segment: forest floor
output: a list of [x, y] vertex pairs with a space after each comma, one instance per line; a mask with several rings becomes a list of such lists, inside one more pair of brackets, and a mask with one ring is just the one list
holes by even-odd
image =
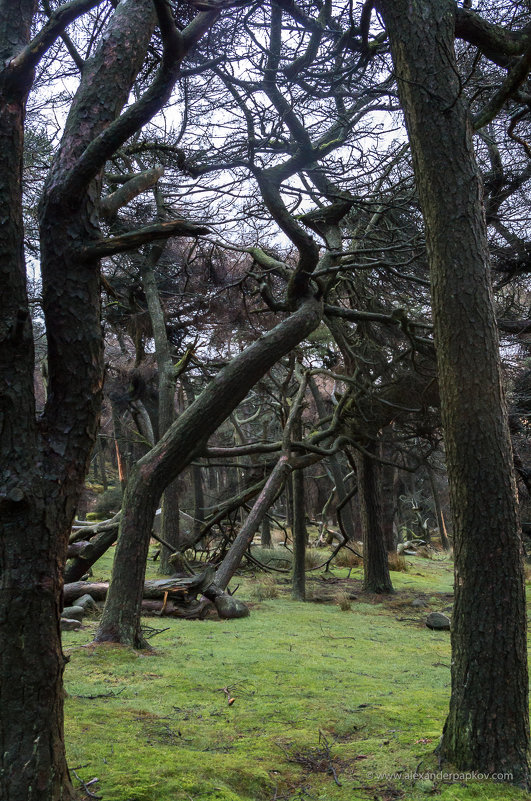
[[[250, 602], [251, 616], [245, 619], [190, 621], [151, 617], [144, 620], [145, 626], [161, 630], [152, 640], [152, 653], [91, 644], [97, 621], [86, 620], [81, 631], [63, 633], [64, 650], [70, 658], [66, 671], [66, 738], [69, 762], [76, 787], [85, 782], [88, 792], [107, 801], [389, 801], [396, 799], [424, 799], [432, 794], [442, 801], [529, 799], [529, 794], [508, 785], [452, 774], [451, 766], [439, 769], [434, 752], [445, 720], [450, 690], [450, 633], [433, 631], [424, 626], [428, 611], [452, 612], [452, 565], [448, 558], [437, 554], [433, 560], [407, 556], [408, 572], [391, 572], [396, 593], [385, 598], [361, 593], [361, 569], [340, 568], [307, 574], [308, 602], [290, 601], [288, 578], [237, 577], [237, 597]], [[94, 568], [94, 581], [109, 576], [110, 558], [105, 556]], [[149, 576], [156, 577], [156, 566], [150, 561]], [[425, 601], [425, 607], [411, 606], [414, 599]]]

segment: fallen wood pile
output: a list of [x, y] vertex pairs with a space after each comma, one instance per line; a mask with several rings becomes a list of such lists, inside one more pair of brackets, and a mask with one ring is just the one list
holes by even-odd
[[[204, 602], [197, 600], [199, 596], [203, 595], [214, 603], [220, 617], [233, 618], [246, 616], [248, 612], [246, 605], [219, 589], [214, 583], [215, 569], [209, 566], [204, 572], [198, 575], [145, 581], [144, 585], [142, 609], [147, 613], [189, 618], [200, 617], [204, 609]], [[73, 605], [82, 596], [88, 594], [97, 602], [105, 601], [110, 582], [78, 581], [64, 584], [63, 601], [66, 607]]]

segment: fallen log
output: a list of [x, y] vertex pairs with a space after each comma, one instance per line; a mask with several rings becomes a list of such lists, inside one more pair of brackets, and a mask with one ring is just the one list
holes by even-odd
[[166, 602], [158, 600], [150, 600], [144, 599], [142, 602], [142, 615], [151, 615], [163, 617], [174, 617], [188, 619], [195, 619], [199, 617], [203, 617], [211, 606], [207, 603], [205, 608], [205, 602], [197, 601], [193, 602], [186, 606], [181, 606], [171, 601]]
[[[247, 606], [241, 601], [230, 595], [214, 584], [215, 569], [209, 566], [203, 573], [192, 576], [146, 581], [144, 585], [143, 598], [143, 610], [187, 618], [201, 618], [204, 614], [204, 603], [196, 600], [198, 596], [202, 595], [213, 603], [220, 617], [226, 619], [243, 617], [249, 614]], [[66, 607], [85, 594], [89, 594], [97, 601], [104, 601], [108, 592], [109, 582], [78, 581], [64, 584], [63, 601]]]
[[71, 559], [75, 558], [81, 554], [84, 548], [90, 544], [89, 541], [77, 541], [74, 543], [69, 544], [67, 552], [67, 558]]
[[72, 583], [65, 584], [63, 590], [63, 602], [65, 606], [71, 605], [73, 601], [85, 594], [90, 594], [95, 601], [104, 601], [108, 590], [109, 582], [104, 582], [77, 581]]
[[81, 540], [88, 540], [101, 532], [113, 529], [118, 530], [121, 516], [121, 510], [111, 518], [91, 524], [89, 521], [78, 521], [78, 525], [74, 525], [69, 540], [71, 544]]
[[70, 583], [78, 581], [83, 575], [89, 571], [92, 566], [116, 541], [118, 533], [118, 527], [117, 525], [96, 535], [90, 541], [81, 543], [78, 542], [69, 544], [68, 557], [71, 557], [70, 550], [82, 544], [84, 546], [74, 554], [72, 560], [67, 565], [65, 569], [65, 583]]
[[[143, 599], [163, 600], [167, 592], [169, 597], [178, 596], [180, 601], [187, 596], [194, 597], [200, 594], [212, 583], [215, 571], [213, 567], [209, 567], [203, 573], [189, 577], [180, 577], [146, 581], [144, 584]], [[67, 605], [84, 594], [89, 594], [97, 601], [105, 600], [109, 586], [109, 582], [76, 581], [64, 584], [63, 597], [63, 602]]]

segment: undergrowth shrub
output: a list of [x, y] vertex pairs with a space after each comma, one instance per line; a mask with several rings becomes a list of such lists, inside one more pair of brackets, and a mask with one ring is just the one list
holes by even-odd
[[334, 598], [335, 604], [339, 607], [341, 611], [349, 611], [351, 608], [351, 600], [348, 593], [345, 591], [339, 591]]
[[116, 486], [111, 488], [99, 495], [95, 504], [93, 512], [97, 519], [105, 519], [110, 517], [120, 510], [122, 502], [122, 491], [120, 486]]
[[388, 552], [388, 558], [389, 570], [397, 572], [407, 572], [409, 568], [405, 558], [402, 554], [398, 554], [397, 552]]
[[325, 558], [320, 550], [316, 548], [307, 548], [305, 552], [305, 565], [306, 569], [316, 568], [324, 562]]
[[339, 567], [346, 567], [350, 568], [359, 566], [363, 564], [363, 560], [361, 556], [355, 553], [347, 547], [343, 547], [336, 555], [334, 560], [334, 564]]
[[275, 578], [271, 574], [267, 574], [260, 577], [253, 585], [250, 592], [249, 597], [253, 600], [260, 601], [279, 597], [279, 593]]

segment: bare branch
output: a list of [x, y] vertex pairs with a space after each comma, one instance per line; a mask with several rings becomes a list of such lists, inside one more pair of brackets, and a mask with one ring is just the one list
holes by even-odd
[[512, 59], [523, 54], [527, 47], [531, 30], [530, 24], [519, 31], [511, 31], [501, 26], [495, 25], [485, 20], [474, 11], [456, 6], [456, 19], [455, 30], [456, 36], [478, 47], [487, 58], [497, 64], [506, 67], [510, 66]]
[[211, 232], [206, 226], [199, 226], [180, 219], [167, 222], [157, 223], [114, 237], [104, 238], [97, 240], [81, 249], [79, 256], [84, 259], [101, 258], [123, 252], [130, 251], [150, 242], [160, 239], [164, 239], [176, 236], [197, 236]]
[[52, 14], [48, 22], [27, 46], [14, 58], [8, 63], [9, 78], [16, 81], [29, 76], [47, 50], [52, 46], [58, 37], [62, 35], [66, 27], [78, 17], [100, 4], [103, 0], [72, 0], [70, 2], [58, 7]]
[[117, 149], [162, 109], [170, 97], [179, 75], [181, 62], [188, 52], [211, 26], [219, 15], [218, 11], [200, 12], [180, 34], [179, 47], [170, 32], [168, 15], [163, 12], [164, 1], [160, 0], [157, 5], [157, 10], [162, 14], [162, 30], [165, 53], [162, 64], [152, 84], [137, 101], [95, 138], [87, 147], [67, 176], [60, 189], [64, 197], [76, 199], [88, 184], [97, 174]]
[[116, 215], [120, 208], [126, 205], [137, 196], [154, 186], [164, 173], [164, 168], [160, 166], [140, 173], [129, 180], [113, 193], [102, 199], [100, 206], [100, 211], [103, 217], [107, 219], [111, 219]]
[[526, 79], [531, 68], [531, 40], [527, 46], [522, 56], [509, 71], [500, 89], [496, 92], [479, 113], [473, 119], [474, 128], [478, 130], [493, 120], [504, 104], [514, 93]]

